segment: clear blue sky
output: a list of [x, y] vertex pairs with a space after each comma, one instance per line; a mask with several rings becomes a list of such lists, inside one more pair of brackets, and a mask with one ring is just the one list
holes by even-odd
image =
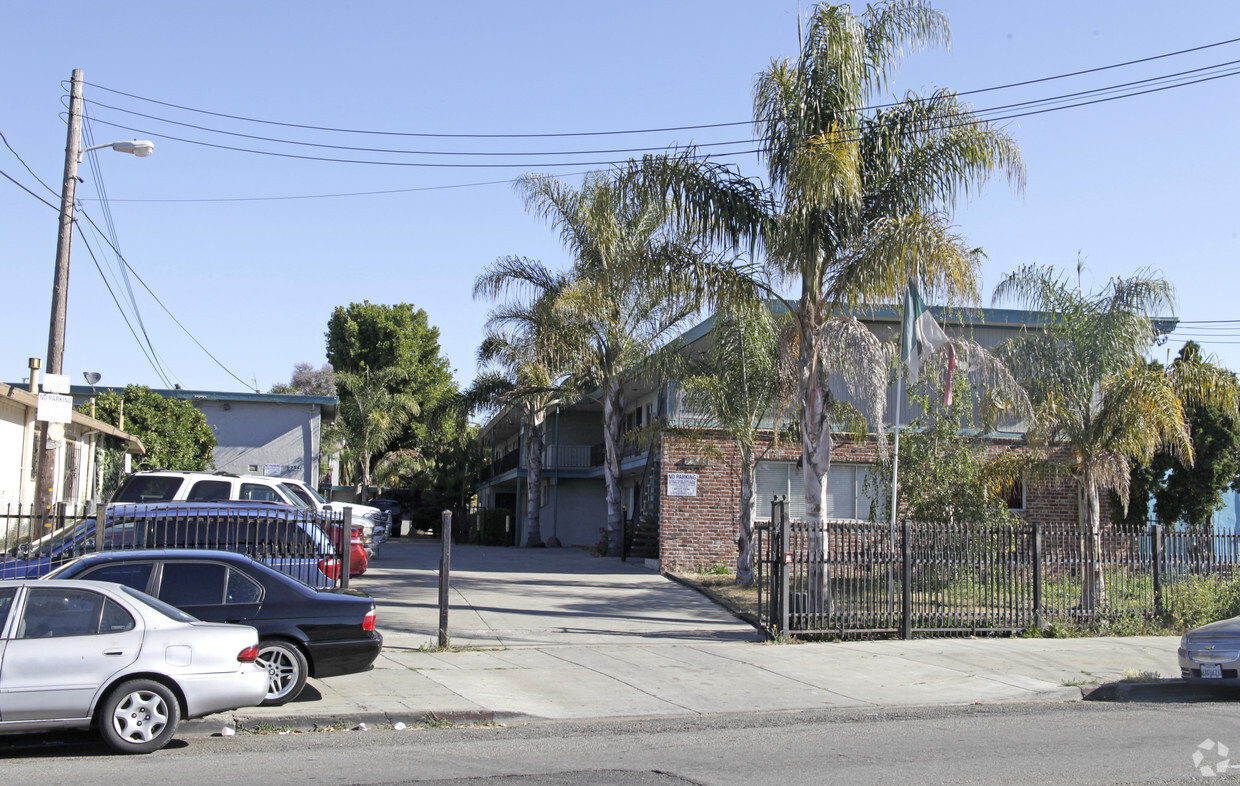
[[[277, 2], [150, 3], [125, 7], [89, 2], [9, 4], [0, 40], [0, 132], [41, 179], [58, 191], [63, 161], [68, 76], [84, 68], [95, 142], [151, 137], [158, 147], [151, 158], [97, 153], [120, 247], [136, 272], [175, 316], [240, 382], [199, 349], [134, 279], [131, 283], [143, 321], [169, 381], [188, 389], [242, 390], [286, 381], [295, 362], [324, 363], [324, 329], [333, 307], [355, 301], [409, 302], [426, 310], [461, 384], [471, 381], [487, 304], [471, 299], [473, 277], [499, 255], [518, 254], [561, 267], [569, 264], [552, 230], [527, 214], [509, 184], [470, 185], [542, 170], [578, 183], [589, 162], [619, 159], [628, 154], [565, 155], [565, 151], [744, 141], [748, 126], [631, 135], [501, 140], [347, 135], [233, 121], [136, 100], [102, 88], [219, 113], [316, 126], [457, 135], [613, 131], [749, 121], [753, 77], [774, 58], [796, 54], [797, 3], [787, 0], [543, 3]], [[1022, 146], [1029, 182], [1023, 196], [995, 180], [956, 210], [959, 231], [987, 253], [982, 295], [1020, 263], [1052, 264], [1072, 272], [1083, 258], [1085, 287], [1149, 266], [1176, 284], [1182, 320], [1236, 320], [1239, 77], [1225, 77], [1178, 89], [1003, 121]], [[892, 92], [942, 87], [970, 91], [1118, 63], [1240, 37], [1240, 5], [1233, 2], [995, 2], [946, 0], [935, 5], [952, 20], [953, 47], [907, 57]], [[56, 232], [56, 212], [0, 178], [0, 243], [5, 281], [1, 380], [22, 380], [29, 357], [45, 355]], [[73, 252], [65, 369], [79, 385], [82, 371], [100, 371], [105, 385], [164, 385], [120, 316], [78, 230]], [[1240, 43], [1146, 64], [970, 96], [978, 110], [1041, 99], [1240, 60]], [[518, 168], [449, 168], [377, 166], [268, 157], [178, 142], [159, 135], [306, 155], [445, 163], [522, 163]], [[211, 128], [324, 144], [474, 154], [437, 156], [359, 153], [240, 139], [106, 109], [102, 104]], [[1240, 367], [1238, 324], [1222, 326], [1204, 346], [1232, 370]], [[84, 164], [78, 196], [95, 222], [105, 225], [94, 173]], [[11, 153], [0, 146], [0, 170], [56, 203]], [[115, 290], [125, 287], [103, 242], [91, 229], [85, 233]], [[255, 201], [183, 201], [302, 196], [400, 190], [398, 194]], [[750, 174], [760, 174], [752, 156], [725, 156]], [[520, 158], [475, 155], [516, 151], [538, 153]], [[751, 149], [741, 144], [710, 149], [725, 152]]]

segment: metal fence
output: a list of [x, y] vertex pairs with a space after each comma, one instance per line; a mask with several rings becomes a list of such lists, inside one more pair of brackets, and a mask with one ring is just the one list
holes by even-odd
[[818, 635], [847, 638], [891, 636], [1000, 634], [1039, 628], [1053, 620], [1095, 621], [1160, 616], [1202, 581], [1223, 581], [1240, 574], [1240, 535], [1167, 531], [1157, 524], [1142, 532], [1102, 532], [1095, 541], [1080, 524], [1024, 523], [998, 525], [936, 524], [904, 521], [894, 525], [852, 521], [824, 521], [820, 527], [789, 521], [784, 499], [773, 502], [771, 523], [756, 525], [759, 615], [765, 628], [783, 635]]
[[29, 509], [7, 508], [0, 512], [4, 551], [0, 561], [0, 578], [35, 578], [78, 556], [101, 551], [118, 551], [157, 548], [219, 549], [241, 553], [315, 587], [348, 586], [351, 552], [343, 533], [352, 531], [351, 510], [329, 514], [248, 503], [244, 506], [179, 504], [175, 505], [116, 505], [89, 512], [58, 507], [45, 514]]

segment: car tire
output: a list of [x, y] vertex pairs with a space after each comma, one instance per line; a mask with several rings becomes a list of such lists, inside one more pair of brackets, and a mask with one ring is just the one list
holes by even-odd
[[140, 754], [153, 752], [165, 746], [175, 733], [180, 719], [180, 705], [172, 691], [163, 684], [147, 679], [135, 679], [120, 684], [107, 694], [98, 711], [98, 727], [104, 742], [114, 751], [124, 754]]
[[269, 684], [268, 693], [261, 706], [279, 706], [295, 699], [303, 689], [308, 675], [308, 665], [306, 659], [297, 646], [289, 642], [281, 640], [271, 639], [260, 641], [256, 663], [269, 672]]

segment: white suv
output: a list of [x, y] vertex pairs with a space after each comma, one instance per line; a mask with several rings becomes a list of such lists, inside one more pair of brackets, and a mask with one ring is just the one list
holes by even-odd
[[242, 500], [276, 502], [321, 512], [338, 513], [348, 506], [353, 509], [354, 524], [362, 527], [365, 546], [368, 556], [375, 558], [381, 545], [388, 537], [387, 514], [371, 506], [327, 502], [302, 481], [275, 477], [215, 472], [157, 470], [133, 473], [125, 480], [112, 497], [109, 504], [121, 504], [180, 501], [203, 502]]

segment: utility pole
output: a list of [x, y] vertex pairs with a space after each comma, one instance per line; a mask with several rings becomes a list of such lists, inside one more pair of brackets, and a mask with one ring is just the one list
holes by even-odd
[[[63, 363], [71, 246], [82, 119], [83, 87], [83, 69], [76, 69], [72, 71], [65, 160], [51, 312], [46, 374], [62, 374]], [[55, 446], [49, 445], [49, 423], [45, 421], [40, 428], [37, 481], [37, 496], [40, 513], [48, 514], [54, 502]]]

